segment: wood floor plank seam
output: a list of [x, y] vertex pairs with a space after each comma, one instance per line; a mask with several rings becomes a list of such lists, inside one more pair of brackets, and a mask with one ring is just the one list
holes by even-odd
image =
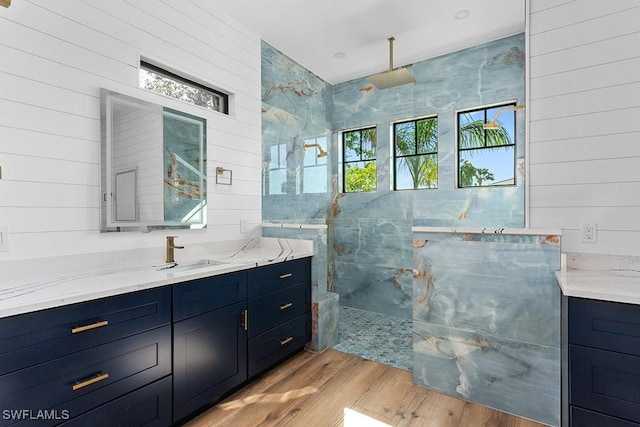
[[213, 407], [187, 423], [184, 427], [259, 427], [354, 427], [347, 424], [351, 418], [370, 420], [368, 424], [374, 426], [406, 427], [544, 427], [541, 424], [415, 385], [411, 373], [331, 349], [321, 353], [301, 352], [277, 367], [261, 376]]

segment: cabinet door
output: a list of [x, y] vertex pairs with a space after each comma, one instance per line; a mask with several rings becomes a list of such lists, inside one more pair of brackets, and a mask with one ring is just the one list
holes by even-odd
[[571, 383], [570, 388], [571, 404], [635, 422], [640, 424], [640, 392], [638, 388], [638, 382], [640, 378], [640, 357], [630, 355], [574, 345], [569, 345]]
[[173, 364], [174, 386], [174, 422], [181, 419], [205, 405], [216, 402], [227, 392], [247, 380], [247, 334], [243, 326], [243, 313], [246, 308], [246, 301], [192, 317], [174, 324], [174, 359]]
[[640, 427], [640, 424], [635, 423], [606, 415], [590, 411], [575, 407], [571, 407], [570, 416], [570, 426], [573, 427]]

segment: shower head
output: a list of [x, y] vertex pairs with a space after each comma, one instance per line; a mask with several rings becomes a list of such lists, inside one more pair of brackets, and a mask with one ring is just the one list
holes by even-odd
[[519, 104], [521, 105], [510, 106], [502, 108], [497, 111], [492, 119], [488, 122], [483, 124], [483, 129], [488, 130], [494, 130], [502, 128], [501, 124], [497, 120], [500, 115], [505, 112], [510, 111], [515, 111], [525, 109], [525, 105]]
[[310, 148], [315, 147], [318, 149], [318, 154], [317, 156], [318, 158], [325, 157], [329, 154], [325, 151], [324, 151], [320, 144], [316, 143], [312, 144], [305, 143], [303, 146], [304, 150], [306, 150]]
[[415, 82], [415, 78], [411, 74], [406, 68], [393, 69], [393, 45], [394, 37], [388, 37], [389, 45], [389, 70], [368, 77], [367, 80], [379, 89], [383, 89]]

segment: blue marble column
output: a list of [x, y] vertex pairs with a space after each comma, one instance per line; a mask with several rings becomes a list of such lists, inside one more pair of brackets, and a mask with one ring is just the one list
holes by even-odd
[[560, 293], [553, 274], [560, 268], [560, 237], [556, 236], [437, 233], [415, 233], [413, 242], [415, 271], [413, 303], [414, 349], [414, 382], [447, 394], [551, 425], [559, 425], [560, 399]]

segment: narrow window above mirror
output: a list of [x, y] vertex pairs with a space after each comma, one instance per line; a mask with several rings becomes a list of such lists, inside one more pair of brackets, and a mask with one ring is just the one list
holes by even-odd
[[151, 91], [218, 112], [225, 114], [229, 114], [229, 95], [220, 91], [207, 86], [148, 62], [140, 60], [140, 86]]

